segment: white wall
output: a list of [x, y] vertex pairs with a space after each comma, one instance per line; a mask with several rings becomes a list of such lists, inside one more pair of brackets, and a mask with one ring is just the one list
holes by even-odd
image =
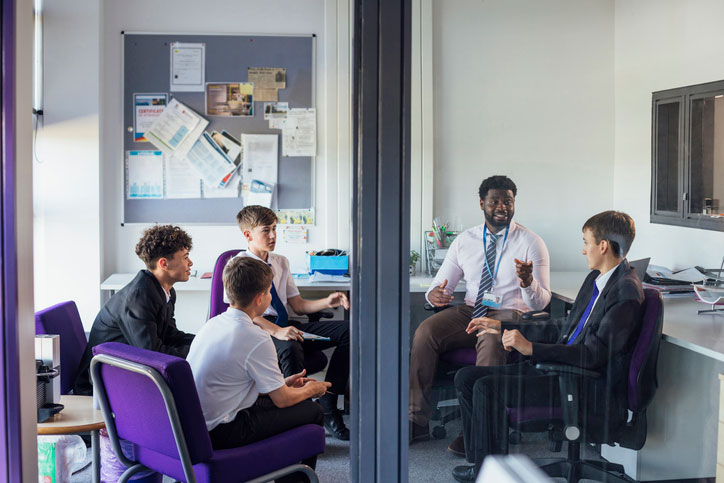
[[99, 168], [98, 112], [99, 4], [91, 0], [75, 0], [71, 2], [44, 2], [44, 122], [38, 132], [33, 174], [35, 309], [41, 309], [62, 301], [75, 300], [85, 324], [89, 328], [98, 310], [100, 273]]
[[515, 219], [535, 231], [547, 241], [553, 270], [586, 269], [581, 255], [581, 226], [588, 217], [613, 206], [613, 125], [614, 115], [613, 2], [597, 0], [488, 0], [433, 1], [433, 52], [434, 86], [433, 91], [435, 124], [434, 215], [449, 220], [457, 218], [465, 228], [482, 222], [477, 189], [483, 179], [494, 174], [506, 174], [516, 182], [518, 189]]
[[[204, 2], [192, 0], [161, 0], [153, 2], [131, 0], [122, 2], [106, 0], [102, 20], [101, 107], [102, 251], [102, 273], [104, 277], [115, 272], [133, 272], [143, 267], [134, 252], [134, 247], [146, 225], [135, 224], [122, 226], [123, 168], [121, 81], [121, 31], [134, 32], [317, 34], [316, 85], [316, 98], [318, 134], [318, 153], [315, 170], [315, 192], [316, 226], [310, 228], [308, 245], [286, 245], [280, 242], [275, 250], [293, 260], [292, 269], [302, 270], [305, 250], [329, 247], [349, 248], [351, 228], [350, 215], [350, 126], [348, 2], [335, 0], [247, 0], [243, 1], [215, 0]], [[226, 249], [246, 246], [233, 218], [226, 226], [184, 225], [195, 243], [191, 256], [199, 272], [211, 271], [216, 257]], [[204, 321], [208, 296], [193, 296], [183, 292], [177, 303], [177, 321], [182, 329], [193, 330]]]
[[631, 257], [651, 256], [654, 263], [676, 269], [696, 265], [711, 267], [718, 267], [724, 254], [724, 233], [691, 228], [667, 226], [649, 223], [651, 162], [651, 93], [655, 91], [724, 79], [724, 31], [721, 27], [721, 20], [724, 16], [724, 3], [717, 0], [643, 0], [637, 1], [617, 0], [615, 4], [615, 90], [616, 94], [615, 135], [615, 167], [614, 206], [631, 214], [637, 222], [637, 239], [632, 248]]

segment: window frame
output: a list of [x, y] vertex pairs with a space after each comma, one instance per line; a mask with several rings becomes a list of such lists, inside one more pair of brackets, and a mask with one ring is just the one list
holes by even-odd
[[[716, 231], [724, 231], [724, 218], [713, 218], [690, 211], [691, 175], [691, 135], [692, 101], [703, 98], [724, 95], [724, 80], [707, 83], [652, 92], [651, 168], [650, 221], [653, 223], [704, 229]], [[678, 173], [679, 177], [677, 190], [678, 194], [677, 211], [666, 211], [657, 209], [657, 176], [658, 172], [657, 159], [658, 105], [680, 102], [679, 121]], [[724, 204], [724, 199], [719, 201]]]

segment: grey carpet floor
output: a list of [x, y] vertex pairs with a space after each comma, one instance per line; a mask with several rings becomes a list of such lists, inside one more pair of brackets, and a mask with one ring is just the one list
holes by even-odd
[[[451, 471], [457, 465], [466, 464], [465, 460], [447, 451], [447, 447], [451, 440], [455, 438], [460, 430], [460, 420], [448, 423], [447, 428], [448, 437], [440, 440], [434, 440], [413, 444], [409, 449], [409, 481], [422, 483], [453, 482]], [[349, 481], [349, 444], [327, 436], [325, 454], [320, 457], [317, 464], [317, 473], [322, 483], [341, 483]], [[522, 443], [511, 447], [511, 452], [523, 453], [533, 458], [540, 458], [565, 456], [566, 447], [564, 443], [562, 453], [553, 453], [548, 450], [548, 441], [545, 434], [525, 434]], [[91, 479], [90, 465], [72, 476], [71, 483], [90, 483]], [[598, 458], [597, 450], [590, 446], [584, 448], [584, 458]], [[164, 483], [172, 483], [172, 479], [164, 477]], [[348, 416], [344, 418], [348, 423]], [[90, 453], [87, 457], [89, 463]]]

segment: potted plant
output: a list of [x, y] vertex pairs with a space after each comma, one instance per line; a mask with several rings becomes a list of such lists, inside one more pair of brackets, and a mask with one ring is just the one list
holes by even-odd
[[415, 270], [416, 264], [419, 260], [420, 258], [420, 254], [415, 250], [411, 250], [410, 252], [409, 263], [409, 272], [410, 276], [414, 276], [415, 274]]

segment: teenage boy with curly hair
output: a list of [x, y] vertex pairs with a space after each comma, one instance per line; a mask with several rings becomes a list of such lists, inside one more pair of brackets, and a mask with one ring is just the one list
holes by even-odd
[[92, 326], [87, 347], [80, 364], [79, 373], [75, 380], [74, 394], [92, 394], [89, 370], [93, 347], [104, 342], [119, 342], [180, 357], [186, 357], [194, 335], [185, 333], [177, 329], [174, 314], [176, 295], [173, 284], [188, 281], [192, 264], [188, 254], [192, 246], [191, 237], [178, 226], [162, 225], [147, 229], [136, 246], [136, 253], [146, 266], [130, 283], [112, 296], [99, 312]]

